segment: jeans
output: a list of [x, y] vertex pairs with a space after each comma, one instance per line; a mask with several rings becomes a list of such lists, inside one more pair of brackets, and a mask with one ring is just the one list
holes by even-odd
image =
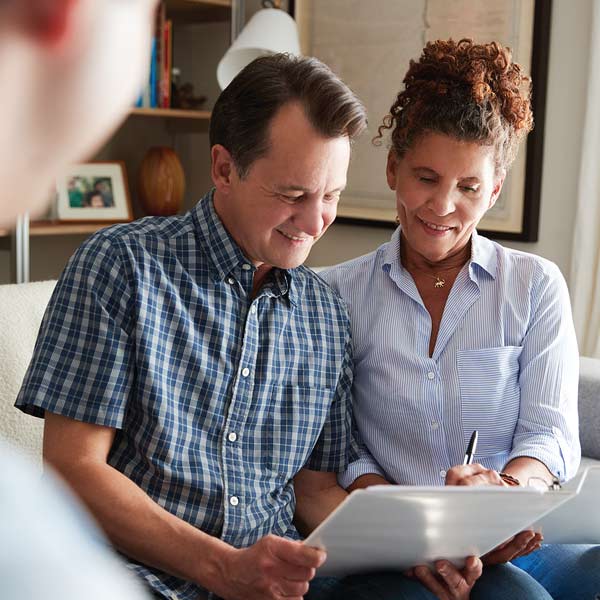
[[557, 545], [543, 545], [541, 549], [527, 556], [514, 560], [513, 564], [526, 572], [546, 589], [553, 600], [600, 600], [600, 546], [586, 545]]
[[[544, 545], [541, 549], [527, 556], [506, 564], [485, 567], [481, 577], [474, 586], [470, 596], [471, 600], [600, 600], [600, 546], [572, 545]], [[381, 572], [337, 578], [322, 577], [314, 579], [304, 600], [434, 600], [435, 596], [417, 581], [394, 572]]]
[[[436, 596], [429, 592], [419, 581], [408, 578], [399, 573], [391, 572], [384, 572], [350, 576], [340, 579], [323, 577], [314, 579], [304, 600], [435, 600]], [[521, 570], [510, 564], [504, 564], [485, 568], [481, 578], [477, 581], [471, 593], [470, 600], [490, 600], [494, 599], [517, 600], [550, 600], [550, 596], [545, 591], [537, 582]]]

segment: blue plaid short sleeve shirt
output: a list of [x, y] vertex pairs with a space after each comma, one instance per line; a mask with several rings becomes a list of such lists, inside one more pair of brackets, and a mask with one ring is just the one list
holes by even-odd
[[[313, 470], [341, 472], [356, 455], [351, 430], [352, 355], [348, 317], [342, 302], [320, 278], [304, 267], [286, 271], [274, 269], [256, 297], [250, 297], [255, 267], [246, 259], [215, 214], [211, 192], [190, 212], [180, 217], [144, 220], [101, 231], [80, 247], [63, 273], [46, 312], [31, 364], [16, 404], [25, 412], [42, 417], [45, 410], [74, 419], [118, 429], [108, 462], [138, 485], [162, 507], [200, 529], [237, 547], [246, 547], [268, 533], [299, 538], [292, 521], [295, 505], [292, 478], [304, 465]], [[156, 590], [183, 600], [197, 596], [198, 587], [130, 560], [131, 566]]]

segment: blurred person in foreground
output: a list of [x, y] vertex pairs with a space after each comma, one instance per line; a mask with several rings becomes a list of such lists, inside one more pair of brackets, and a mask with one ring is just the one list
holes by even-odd
[[[81, 161], [92, 155], [113, 132], [133, 104], [147, 74], [154, 11], [159, 0], [1, 0], [0, 5], [0, 80], [2, 95], [0, 138], [0, 227], [12, 224], [17, 215], [29, 211], [35, 214], [43, 211], [59, 172], [70, 163]], [[103, 94], [97, 94], [97, 81], [103, 81]]]
[[[0, 5], [0, 88], [2, 92], [2, 109], [0, 116], [0, 226], [11, 226], [18, 215], [28, 211], [41, 212], [60, 170], [70, 162], [85, 159], [109, 136], [132, 104], [146, 74], [155, 0], [1, 0]], [[138, 583], [108, 548], [107, 543], [73, 497], [50, 472], [40, 479], [31, 464], [12, 449], [0, 442], [0, 541], [0, 576], [2, 597], [14, 599], [78, 600], [82, 598], [141, 600], [146, 597]], [[98, 99], [95, 83], [99, 77], [112, 84], [111, 92]]]
[[[157, 596], [183, 600], [218, 596], [228, 600], [315, 599], [411, 599], [413, 583], [397, 576], [364, 575], [348, 581], [314, 577], [326, 557], [324, 551], [301, 544], [301, 534], [309, 532], [347, 496], [335, 477], [356, 456], [351, 430], [352, 349], [346, 310], [331, 288], [303, 264], [311, 248], [333, 222], [347, 175], [351, 142], [366, 127], [365, 109], [345, 84], [317, 59], [276, 55], [257, 59], [244, 68], [220, 95], [212, 112], [210, 127], [212, 189], [186, 214], [165, 218], [150, 218], [102, 230], [83, 244], [62, 274], [45, 315], [32, 361], [16, 404], [26, 412], [45, 418], [44, 455], [82, 497], [128, 563]], [[482, 564], [473, 556], [462, 573], [448, 564], [443, 586], [453, 598], [465, 600]]]
[[[411, 61], [402, 89], [379, 131], [392, 130], [386, 175], [389, 186], [395, 192], [399, 227], [388, 242], [372, 253], [345, 263], [323, 275], [348, 303], [355, 347], [354, 412], [362, 445], [359, 459], [351, 464], [339, 481], [349, 490], [390, 483], [409, 485], [551, 485], [555, 477], [564, 482], [576, 474], [580, 459], [577, 406], [578, 353], [566, 284], [556, 264], [537, 256], [506, 248], [477, 234], [477, 224], [497, 200], [518, 147], [532, 127], [529, 79], [512, 59], [510, 51], [496, 43], [478, 44], [466, 39], [459, 42], [438, 40], [427, 44], [419, 60]], [[472, 599], [595, 599], [600, 591], [600, 554], [598, 546], [542, 545], [542, 535], [526, 530], [483, 557], [483, 575], [473, 586]], [[461, 466], [471, 431], [479, 430], [475, 464]], [[435, 575], [423, 566], [412, 572], [423, 581], [435, 584]]]

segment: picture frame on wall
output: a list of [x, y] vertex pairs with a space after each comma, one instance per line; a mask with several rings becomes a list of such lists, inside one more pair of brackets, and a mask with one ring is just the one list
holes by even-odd
[[385, 168], [388, 149], [388, 137], [377, 147], [372, 142], [383, 119], [403, 85], [402, 80], [411, 60], [419, 57], [425, 42], [434, 40], [471, 38], [478, 42], [496, 41], [511, 48], [515, 59], [532, 78], [532, 104], [535, 127], [521, 147], [495, 206], [483, 218], [477, 230], [490, 238], [535, 242], [538, 236], [551, 12], [551, 0], [467, 0], [379, 0], [377, 12], [360, 0], [330, 0], [323, 2], [312, 0], [295, 0], [294, 8], [304, 54], [315, 56], [330, 66], [357, 94], [365, 104], [369, 117], [369, 129], [354, 145], [347, 187], [339, 204], [337, 222], [389, 227], [396, 227], [395, 197], [386, 185]]
[[127, 222], [132, 220], [133, 214], [125, 166], [123, 162], [116, 161], [112, 162], [95, 162], [73, 165], [67, 168], [57, 181], [57, 204], [56, 213], [59, 221], [74, 222]]

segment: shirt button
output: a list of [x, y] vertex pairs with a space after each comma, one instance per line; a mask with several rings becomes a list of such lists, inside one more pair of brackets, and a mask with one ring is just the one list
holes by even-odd
[[250, 309], [250, 311], [252, 314], [256, 314], [257, 310], [256, 305], [253, 304]]
[[248, 376], [250, 372], [248, 368], [244, 368], [242, 371], [242, 375], [243, 377], [247, 377]]
[[437, 430], [438, 429], [440, 425], [439, 422], [435, 421], [433, 421], [431, 425], [431, 426], [433, 430]]
[[251, 265], [249, 264], [246, 263], [242, 264], [242, 269], [246, 271], [252, 270], [251, 269]]
[[239, 504], [239, 500], [237, 496], [231, 496], [229, 500], [230, 504], [235, 507], [236, 506]]
[[237, 439], [237, 434], [234, 432], [230, 432], [228, 435], [228, 440], [231, 442], [235, 442]]
[[227, 283], [231, 285], [233, 285], [235, 283], [235, 279], [232, 277], [228, 277], [227, 279]]
[[444, 479], [446, 477], [447, 471], [442, 469], [441, 471], [440, 469], [440, 477]]
[[427, 373], [427, 377], [429, 380], [433, 380], [435, 378], [435, 374], [433, 372], [429, 372]]

